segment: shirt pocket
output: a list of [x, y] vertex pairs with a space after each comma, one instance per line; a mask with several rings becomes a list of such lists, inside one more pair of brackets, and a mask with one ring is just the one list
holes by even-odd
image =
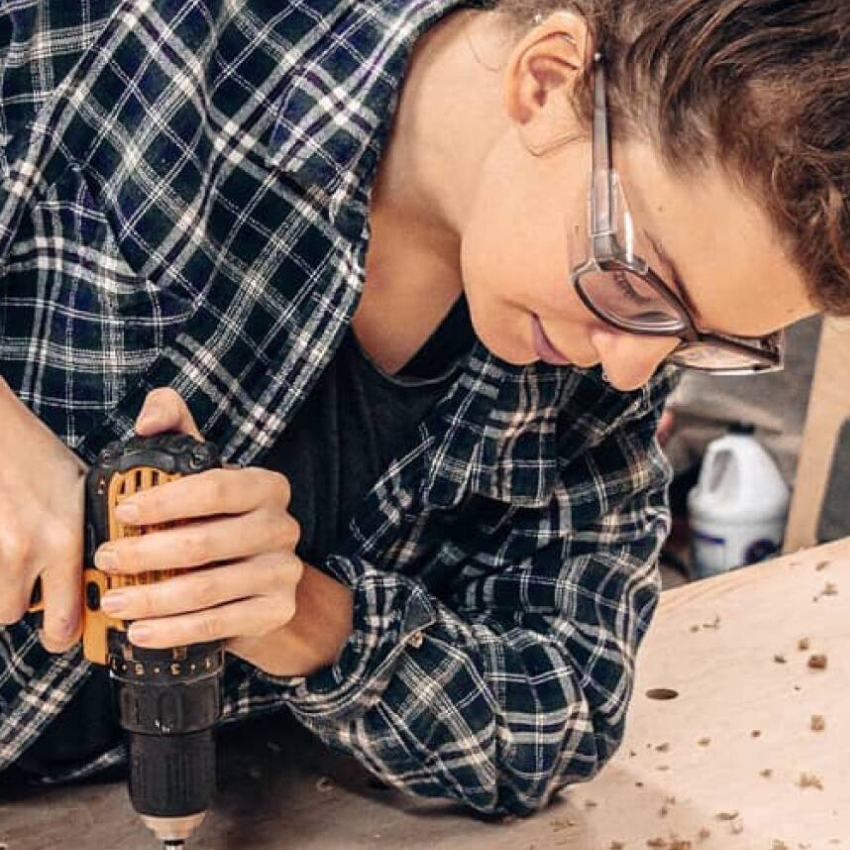
[[96, 420], [99, 414], [111, 409], [154, 361], [191, 315], [197, 301], [171, 280], [151, 280], [129, 262], [108, 214], [93, 194], [81, 168], [73, 163], [53, 182], [34, 191], [28, 199], [5, 257], [0, 295], [3, 323], [0, 341], [5, 377], [21, 392], [34, 401], [46, 423], [73, 443], [80, 430], [80, 418]]

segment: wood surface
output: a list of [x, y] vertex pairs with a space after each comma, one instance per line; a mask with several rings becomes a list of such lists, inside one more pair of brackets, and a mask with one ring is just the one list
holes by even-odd
[[850, 366], [850, 320], [831, 318], [824, 321], [796, 473], [794, 489], [784, 543], [784, 552], [790, 552], [817, 544], [817, 530], [825, 490], [828, 482], [839, 430], [842, 424], [850, 415], [850, 393], [848, 389], [848, 370]]
[[[847, 612], [850, 593], [850, 540], [845, 540], [666, 591], [640, 655], [635, 693], [624, 746], [596, 780], [564, 790], [551, 807], [528, 819], [500, 821], [473, 816], [448, 803], [420, 801], [380, 786], [349, 757], [329, 753], [284, 714], [226, 730], [221, 735], [222, 776], [215, 807], [186, 850], [362, 850], [366, 848], [420, 850], [636, 850], [642, 848], [720, 850], [850, 850], [850, 631]], [[56, 850], [62, 848], [105, 848], [109, 850], [157, 850], [157, 844], [130, 810], [122, 782], [49, 789], [0, 789], [0, 841], [10, 850]], [[676, 691], [677, 697], [661, 701], [647, 695], [655, 688]], [[827, 654], [826, 669], [808, 667], [810, 655]], [[811, 716], [824, 716], [825, 729], [812, 731]], [[801, 787], [802, 776], [822, 787]], [[797, 646], [804, 637], [810, 648]]]

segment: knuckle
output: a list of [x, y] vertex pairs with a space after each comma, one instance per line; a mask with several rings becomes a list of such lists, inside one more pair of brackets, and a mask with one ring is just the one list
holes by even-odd
[[218, 602], [219, 593], [217, 580], [211, 576], [200, 576], [195, 579], [196, 585], [194, 593], [198, 603], [202, 607], [206, 608], [211, 607]]
[[19, 569], [28, 562], [33, 551], [33, 540], [18, 528], [7, 526], [0, 531], [0, 558], [4, 567], [9, 567], [14, 570]]
[[188, 564], [195, 565], [203, 562], [206, 556], [210, 542], [211, 536], [209, 531], [205, 528], [196, 528], [192, 532], [180, 537], [181, 542], [180, 549], [183, 562]]
[[271, 472], [270, 478], [272, 493], [276, 501], [283, 505], [284, 508], [289, 505], [291, 498], [291, 486], [288, 478], [283, 474], [279, 472]]
[[221, 635], [221, 623], [218, 617], [212, 614], [208, 614], [199, 620], [198, 631], [202, 640], [209, 641], [218, 639]]

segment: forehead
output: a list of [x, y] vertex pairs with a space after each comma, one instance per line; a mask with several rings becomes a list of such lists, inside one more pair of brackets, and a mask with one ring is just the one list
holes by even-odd
[[637, 227], [648, 233], [674, 262], [699, 312], [698, 320], [704, 329], [747, 336], [764, 335], [816, 312], [807, 295], [804, 280], [787, 255], [770, 220], [754, 199], [716, 164], [704, 167], [695, 176], [679, 177], [666, 168], [649, 143], [636, 141], [614, 146], [613, 165], [621, 174], [623, 187]]

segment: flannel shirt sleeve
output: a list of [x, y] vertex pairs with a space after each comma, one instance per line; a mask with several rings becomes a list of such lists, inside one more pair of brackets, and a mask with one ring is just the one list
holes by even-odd
[[562, 482], [546, 508], [513, 509], [486, 551], [464, 553], [465, 570], [440, 602], [417, 581], [356, 559], [332, 558], [328, 568], [354, 589], [354, 632], [335, 664], [302, 679], [260, 675], [284, 687], [293, 712], [326, 743], [355, 755], [371, 772], [389, 784], [415, 795], [456, 799], [481, 812], [527, 814], [544, 806], [559, 787], [591, 779], [619, 747], [632, 688], [636, 653], [656, 607], [659, 591], [657, 556], [670, 526], [665, 494], [670, 472], [654, 437], [658, 408], [613, 428], [604, 439], [562, 468]]

